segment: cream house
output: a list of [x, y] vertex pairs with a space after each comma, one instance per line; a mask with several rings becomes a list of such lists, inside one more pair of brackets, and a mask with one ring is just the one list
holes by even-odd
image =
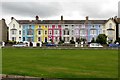
[[116, 24], [112, 18], [108, 19], [108, 20], [103, 27], [103, 35], [104, 33], [107, 37], [107, 41], [112, 41], [113, 43], [116, 39]]

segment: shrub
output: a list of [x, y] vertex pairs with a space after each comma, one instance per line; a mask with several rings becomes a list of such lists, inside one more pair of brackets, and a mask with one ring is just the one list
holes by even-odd
[[106, 44], [107, 40], [107, 36], [104, 34], [99, 34], [96, 40], [96, 42], [102, 44]]
[[75, 44], [75, 41], [74, 40], [70, 40], [70, 44]]

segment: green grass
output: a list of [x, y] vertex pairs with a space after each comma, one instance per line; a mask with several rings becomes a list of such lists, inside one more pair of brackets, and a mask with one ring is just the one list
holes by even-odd
[[118, 51], [116, 50], [77, 50], [60, 50], [56, 49], [56, 50], [49, 49], [25, 48], [5, 48], [1, 51], [3, 51], [2, 56], [3, 54], [3, 74], [21, 75], [28, 76], [44, 77], [51, 78], [117, 78], [118, 74]]

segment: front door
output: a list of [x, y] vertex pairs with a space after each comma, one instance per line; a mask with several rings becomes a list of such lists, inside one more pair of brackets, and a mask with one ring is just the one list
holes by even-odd
[[45, 37], [45, 42], [47, 42], [47, 37]]

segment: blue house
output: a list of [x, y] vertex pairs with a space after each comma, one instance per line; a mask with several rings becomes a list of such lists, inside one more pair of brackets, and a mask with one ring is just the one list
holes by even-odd
[[[99, 34], [102, 34], [102, 26], [104, 22], [99, 21], [101, 20], [97, 21], [92, 21], [90, 20], [88, 24], [88, 42], [92, 42], [90, 41], [94, 38], [95, 41], [97, 37]], [[97, 22], [97, 23], [96, 24], [96, 22]], [[100, 22], [100, 23], [99, 24], [99, 22]]]
[[25, 24], [23, 25], [22, 34], [22, 40], [25, 41], [34, 42], [34, 29], [35, 25], [31, 24]]

